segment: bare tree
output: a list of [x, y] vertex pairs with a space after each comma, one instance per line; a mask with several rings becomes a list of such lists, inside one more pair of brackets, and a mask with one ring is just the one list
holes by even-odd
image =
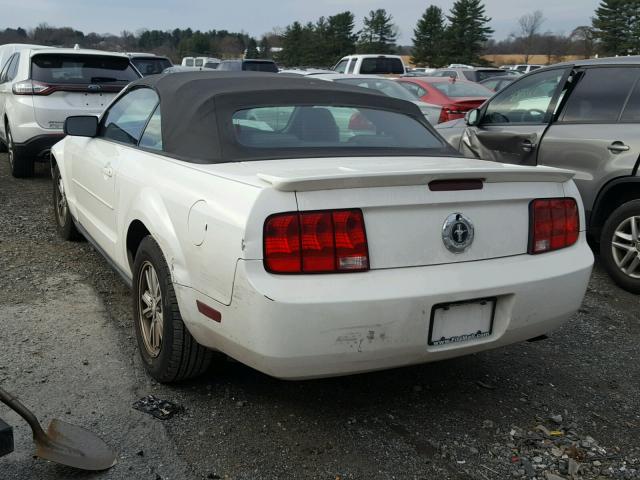
[[576, 44], [576, 50], [586, 59], [591, 58], [595, 49], [595, 36], [593, 27], [589, 26], [577, 26], [570, 35], [570, 39]]
[[524, 62], [528, 63], [530, 55], [535, 52], [532, 52], [536, 37], [545, 21], [545, 19], [542, 11], [536, 10], [534, 12], [521, 16], [518, 21], [521, 37], [523, 39], [524, 55]]

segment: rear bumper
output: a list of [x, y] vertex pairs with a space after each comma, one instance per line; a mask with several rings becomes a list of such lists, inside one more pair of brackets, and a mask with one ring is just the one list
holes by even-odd
[[38, 159], [45, 159], [50, 151], [51, 147], [64, 138], [64, 134], [44, 134], [33, 137], [22, 143], [14, 143], [15, 150], [17, 155]]
[[[176, 286], [181, 311], [191, 333], [201, 344], [221, 351], [238, 360], [272, 376], [290, 379], [298, 379], [349, 374], [440, 360], [487, 350], [536, 337], [557, 328], [579, 308], [586, 290], [594, 258], [585, 241], [583, 233], [579, 243], [565, 250], [536, 256], [522, 255], [492, 260], [434, 266], [381, 270], [355, 274], [303, 276], [281, 276], [268, 274], [260, 261], [238, 261], [232, 301], [229, 306], [222, 305], [190, 288]], [[492, 335], [458, 344], [427, 346], [432, 307], [437, 304], [483, 298], [498, 297]], [[222, 312], [222, 322], [215, 322], [196, 311], [196, 299]]]

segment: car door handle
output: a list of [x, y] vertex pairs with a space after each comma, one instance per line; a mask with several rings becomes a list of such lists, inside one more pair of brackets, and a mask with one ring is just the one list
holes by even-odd
[[523, 140], [521, 144], [521, 149], [525, 152], [530, 152], [534, 150], [534, 149], [538, 146], [529, 140]]
[[113, 170], [110, 166], [106, 166], [102, 168], [102, 170], [103, 174], [108, 177], [112, 177], [113, 175]]
[[630, 150], [630, 147], [622, 142], [618, 141], [611, 143], [607, 148], [613, 153], [618, 153], [625, 152]]

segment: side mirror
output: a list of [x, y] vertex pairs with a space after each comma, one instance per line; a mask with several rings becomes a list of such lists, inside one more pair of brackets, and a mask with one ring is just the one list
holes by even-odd
[[97, 136], [98, 130], [98, 118], [95, 116], [71, 116], [66, 118], [63, 130], [65, 135], [87, 137], [93, 137]]
[[465, 123], [469, 126], [474, 126], [478, 125], [480, 117], [480, 113], [479, 109], [475, 109], [468, 111], [465, 115]]

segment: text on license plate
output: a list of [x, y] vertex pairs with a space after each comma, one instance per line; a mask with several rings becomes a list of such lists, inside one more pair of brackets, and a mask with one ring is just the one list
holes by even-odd
[[437, 346], [470, 341], [491, 336], [496, 302], [496, 298], [488, 298], [463, 302], [435, 305], [432, 310], [428, 341], [429, 345]]

